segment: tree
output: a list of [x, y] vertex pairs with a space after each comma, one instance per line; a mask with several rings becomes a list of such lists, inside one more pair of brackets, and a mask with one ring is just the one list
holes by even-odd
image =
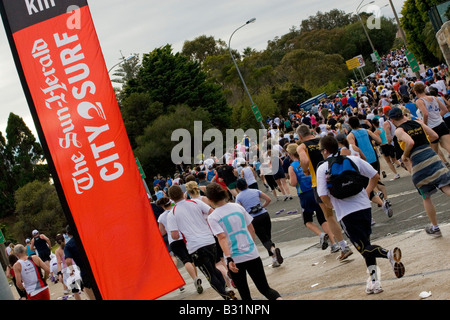
[[302, 87], [314, 94], [313, 89], [323, 86], [330, 82], [340, 81], [345, 78], [348, 72], [344, 59], [339, 54], [328, 54], [318, 51], [310, 51], [303, 49], [297, 49], [286, 54], [281, 63], [276, 70], [278, 81], [289, 82], [300, 87]]
[[404, 30], [407, 42], [408, 48], [415, 56], [418, 61], [426, 65], [434, 66], [438, 64], [442, 61], [433, 51], [433, 46], [436, 47], [434, 41], [438, 41], [434, 38], [430, 38], [429, 32], [427, 32], [426, 27], [427, 23], [431, 20], [428, 17], [428, 12], [432, 6], [445, 2], [447, 0], [426, 0], [420, 1], [410, 0], [406, 0], [401, 11], [402, 16], [400, 19], [400, 23], [403, 30]]
[[273, 94], [273, 98], [276, 102], [281, 113], [281, 114], [286, 115], [288, 114], [289, 110], [298, 110], [298, 104], [302, 103], [312, 97], [312, 94], [304, 88], [288, 83], [286, 88], [281, 87], [276, 90]]
[[141, 135], [145, 128], [161, 115], [163, 114], [164, 110], [162, 103], [158, 102], [153, 102], [149, 93], [133, 93], [122, 101], [121, 111], [125, 126], [130, 142], [132, 149], [137, 148], [136, 138]]
[[15, 210], [16, 222], [12, 228], [12, 232], [17, 239], [24, 239], [30, 235], [32, 230], [36, 229], [50, 237], [53, 238], [64, 229], [67, 224], [57, 193], [55, 187], [48, 182], [37, 181], [33, 181], [18, 189], [15, 193], [16, 211]]
[[135, 54], [130, 55], [131, 58], [127, 60], [127, 58], [123, 56], [119, 59], [121, 63], [112, 75], [119, 78], [113, 78], [111, 81], [115, 83], [124, 84], [136, 77], [138, 72], [140, 68], [140, 62], [139, 55], [135, 53]]
[[[193, 140], [188, 141], [193, 149], [194, 129], [194, 121], [201, 121], [203, 130], [204, 131], [212, 127], [210, 119], [212, 114], [202, 108], [194, 110], [186, 106], [180, 105], [171, 107], [168, 113], [163, 114], [150, 124], [136, 140], [138, 146], [135, 150], [135, 154], [139, 159], [146, 175], [150, 176], [154, 176], [159, 173], [165, 175], [174, 173], [176, 164], [172, 160], [171, 154], [174, 147], [181, 142], [172, 140], [172, 135], [175, 130], [184, 129], [188, 130]], [[191, 158], [195, 157], [193, 153]], [[194, 162], [192, 158], [190, 163]]]
[[156, 49], [148, 54], [144, 54], [142, 65], [137, 76], [126, 84], [123, 91], [126, 97], [130, 96], [133, 92], [142, 93], [148, 93], [153, 102], [161, 102], [163, 107], [163, 113], [166, 113], [169, 107], [184, 104], [195, 110], [200, 107], [210, 112], [212, 124], [221, 129], [228, 128], [230, 121], [230, 111], [225, 98], [221, 90], [220, 86], [207, 79], [206, 73], [202, 71], [199, 63], [190, 61], [184, 56], [179, 53], [173, 54], [170, 44], [165, 46]]
[[228, 53], [228, 49], [226, 43], [222, 40], [216, 40], [211, 36], [201, 35], [193, 40], [184, 42], [181, 54], [187, 57], [190, 61], [197, 62], [201, 64], [205, 61], [207, 57]]
[[301, 25], [301, 32], [308, 32], [314, 30], [326, 29], [329, 30], [346, 26], [356, 21], [357, 17], [350, 13], [348, 14], [341, 10], [336, 9], [332, 9], [331, 11], [324, 13], [318, 11], [315, 16], [309, 16], [308, 19], [302, 20]]
[[35, 180], [44, 181], [49, 181], [50, 176], [41, 145], [36, 140], [29, 128], [26, 125], [22, 118], [10, 112], [7, 124], [6, 133], [6, 139], [0, 133], [0, 192], [0, 216], [6, 216], [11, 215], [14, 211], [14, 194], [17, 189]]

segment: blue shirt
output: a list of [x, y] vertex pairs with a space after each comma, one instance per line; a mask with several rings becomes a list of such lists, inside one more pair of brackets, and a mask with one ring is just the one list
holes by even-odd
[[[246, 211], [250, 213], [252, 207], [257, 206], [255, 205], [261, 204], [260, 197], [261, 191], [256, 189], [251, 189], [247, 188], [239, 193], [236, 197], [236, 203], [237, 203], [243, 206]], [[252, 218], [262, 214], [267, 212], [267, 211], [264, 207], [261, 211], [255, 214], [251, 214]]]
[[297, 184], [296, 186], [297, 192], [299, 196], [303, 193], [312, 190], [312, 181], [311, 176], [306, 176], [303, 171], [300, 165], [300, 161], [292, 161], [291, 166], [292, 166], [297, 177]]
[[409, 110], [411, 114], [411, 118], [412, 120], [416, 120], [418, 119], [417, 112], [417, 108], [415, 104], [416, 103], [411, 102], [407, 104], [405, 104], [405, 107]]
[[351, 131], [355, 137], [358, 146], [363, 153], [366, 157], [368, 163], [373, 163], [377, 161], [377, 158], [374, 149], [370, 140], [369, 135], [366, 129], [356, 129], [358, 130], [353, 130]]

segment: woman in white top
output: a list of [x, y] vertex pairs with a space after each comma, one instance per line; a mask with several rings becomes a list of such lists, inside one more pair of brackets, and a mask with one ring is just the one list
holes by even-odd
[[257, 179], [257, 175], [253, 167], [247, 165], [246, 161], [243, 165], [242, 163], [243, 168], [241, 172], [241, 178], [244, 178], [246, 181], [249, 189], [258, 189]]
[[198, 293], [201, 294], [203, 291], [202, 283], [201, 279], [197, 277], [197, 271], [192, 259], [188, 252], [185, 244], [181, 234], [179, 234], [179, 239], [175, 240], [172, 238], [171, 233], [167, 233], [167, 217], [170, 212], [172, 208], [172, 203], [170, 199], [166, 196], [157, 200], [156, 204], [161, 207], [165, 210], [158, 218], [158, 224], [161, 235], [163, 236], [167, 234], [167, 238], [169, 246], [169, 252], [173, 252], [172, 258], [175, 265], [177, 264], [177, 257], [182, 262], [186, 270], [190, 276], [194, 280], [194, 284]]
[[252, 223], [253, 219], [247, 211], [240, 205], [228, 202], [228, 196], [225, 190], [216, 183], [210, 183], [206, 189], [206, 194], [215, 209], [208, 217], [208, 222], [214, 235], [219, 239], [219, 243], [224, 253], [231, 276], [241, 296], [242, 300], [252, 300], [247, 280], [247, 271], [260, 293], [270, 300], [282, 299], [280, 294], [269, 286], [264, 270], [263, 264], [254, 241], [255, 233]]

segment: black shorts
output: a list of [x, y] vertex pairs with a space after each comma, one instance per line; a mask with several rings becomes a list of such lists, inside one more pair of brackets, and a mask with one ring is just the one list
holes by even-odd
[[396, 158], [395, 147], [393, 145], [389, 144], [385, 144], [380, 146], [382, 152], [384, 156], [394, 158]]
[[193, 261], [187, 250], [184, 240], [175, 240], [177, 241], [173, 241], [170, 245], [170, 248], [174, 255], [184, 264], [188, 263], [188, 262], [192, 263]]
[[316, 217], [319, 224], [320, 225], [327, 221], [326, 220], [324, 216], [323, 212], [320, 206], [315, 199], [314, 192], [313, 190], [302, 193], [302, 194], [299, 195], [300, 203], [303, 210], [303, 218], [304, 224], [308, 223], [309, 222], [313, 222], [313, 217], [314, 213], [316, 213]]
[[44, 251], [39, 252], [38, 250], [38, 255], [40, 259], [44, 262], [49, 261], [51, 261], [51, 256], [50, 258], [51, 252], [50, 250], [44, 250], [46, 251]]
[[267, 183], [272, 190], [276, 189], [278, 185], [277, 184], [275, 179], [273, 175], [266, 175], [264, 176], [265, 178]]
[[450, 134], [450, 133], [449, 129], [445, 123], [446, 122], [442, 122], [441, 124], [436, 127], [432, 128], [438, 135], [440, 137], [432, 142], [431, 143], [435, 144], [439, 142], [441, 137], [445, 135]]
[[351, 213], [344, 217], [342, 219], [340, 222], [342, 229], [348, 237], [355, 246], [363, 244], [370, 242], [370, 236], [372, 232], [371, 221], [372, 217], [371, 208], [368, 208]]

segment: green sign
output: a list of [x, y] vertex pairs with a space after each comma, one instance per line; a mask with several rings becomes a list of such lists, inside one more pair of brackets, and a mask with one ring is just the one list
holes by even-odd
[[140, 174], [142, 179], [145, 179], [146, 177], [146, 176], [140, 163], [139, 159], [136, 156], [136, 163], [138, 167], [139, 171]]
[[1, 230], [0, 231], [0, 244], [2, 244], [6, 242], [3, 234]]
[[413, 53], [407, 50], [406, 49], [405, 54], [406, 56], [411, 68], [413, 72], [417, 72], [420, 71], [420, 67]]
[[263, 119], [263, 118], [259, 110], [259, 109], [255, 103], [253, 106], [252, 104], [252, 110], [255, 116], [257, 121], [262, 121]]
[[378, 62], [381, 62], [381, 59], [378, 52], [375, 50], [373, 54], [374, 54]]

